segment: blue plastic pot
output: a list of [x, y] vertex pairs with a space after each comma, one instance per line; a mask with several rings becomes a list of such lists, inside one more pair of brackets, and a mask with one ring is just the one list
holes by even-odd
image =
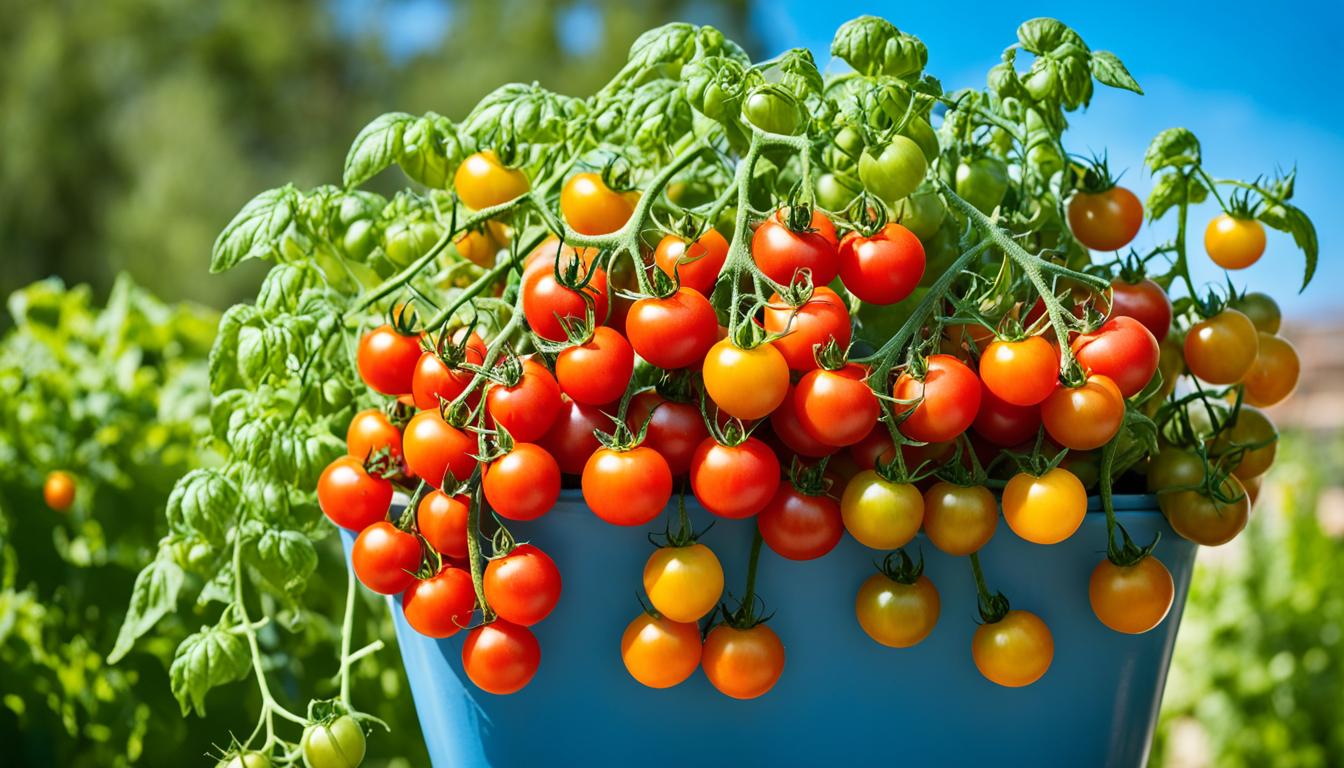
[[[988, 581], [1017, 607], [1040, 614], [1054, 634], [1055, 656], [1047, 675], [1031, 686], [1013, 690], [990, 683], [974, 667], [969, 650], [977, 619], [975, 589], [968, 561], [943, 554], [921, 537], [908, 550], [921, 550], [942, 602], [941, 618], [929, 638], [911, 649], [883, 648], [862, 632], [853, 615], [856, 589], [873, 571], [874, 553], [846, 536], [834, 551], [816, 562], [791, 562], [763, 550], [757, 585], [788, 654], [783, 676], [773, 690], [754, 701], [735, 701], [715, 691], [700, 671], [675, 689], [649, 690], [629, 677], [618, 654], [621, 632], [640, 610], [641, 572], [650, 550], [644, 530], [612, 527], [589, 513], [576, 492], [567, 492], [556, 509], [534, 523], [510, 525], [519, 539], [531, 540], [553, 557], [563, 574], [564, 594], [554, 613], [534, 628], [542, 646], [541, 666], [530, 686], [512, 696], [494, 696], [474, 688], [460, 667], [461, 634], [442, 641], [423, 637], [407, 626], [397, 601], [390, 603], [404, 662], [433, 766], [598, 765], [828, 765], [841, 758], [852, 764], [1000, 764], [1056, 766], [1136, 766], [1145, 764], [1197, 548], [1173, 533], [1149, 496], [1117, 496], [1118, 517], [1137, 542], [1162, 534], [1157, 554], [1175, 577], [1175, 605], [1163, 625], [1141, 636], [1121, 635], [1101, 625], [1090, 609], [1086, 584], [1105, 547], [1104, 515], [1093, 508], [1078, 533], [1060, 545], [1040, 546], [1022, 541], [1003, 523], [981, 555]], [[703, 539], [722, 559], [731, 591], [742, 589], [753, 522], [720, 520]], [[698, 528], [709, 522], [706, 511], [691, 509]]]

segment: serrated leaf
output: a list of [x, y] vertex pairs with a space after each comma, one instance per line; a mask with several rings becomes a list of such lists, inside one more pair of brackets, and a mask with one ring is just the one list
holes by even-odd
[[1139, 94], [1143, 94], [1143, 90], [1130, 74], [1118, 56], [1108, 51], [1097, 51], [1092, 53], [1090, 63], [1092, 76], [1099, 82], [1109, 87], [1127, 90]]
[[216, 273], [225, 271], [248, 259], [263, 258], [276, 248], [280, 239], [293, 222], [299, 201], [299, 194], [292, 184], [263, 192], [251, 199], [225, 228], [215, 241], [212, 251], [210, 271]]
[[837, 30], [830, 48], [831, 54], [843, 60], [859, 73], [870, 76], [883, 75], [902, 78], [920, 73], [927, 63], [927, 47], [917, 37], [902, 32], [887, 20], [873, 16], [862, 16], [845, 23]]
[[810, 95], [820, 96], [824, 88], [824, 82], [810, 50], [805, 48], [795, 48], [787, 51], [779, 57], [777, 66], [782, 75], [781, 83], [801, 100]]
[[1157, 176], [1154, 186], [1147, 199], [1146, 210], [1150, 221], [1157, 221], [1170, 209], [1187, 201], [1191, 204], [1202, 203], [1207, 197], [1207, 189], [1198, 178], [1187, 178], [1184, 174], [1174, 171]]
[[227, 477], [215, 469], [194, 469], [179, 479], [168, 499], [167, 514], [170, 530], [183, 535], [197, 534], [209, 541], [222, 541], [237, 517], [240, 500], [238, 487]]
[[248, 560], [266, 582], [280, 592], [293, 596], [300, 593], [317, 566], [317, 553], [310, 539], [300, 532], [267, 527], [251, 544], [253, 557]]
[[1146, 152], [1144, 162], [1152, 173], [1167, 167], [1180, 167], [1188, 165], [1198, 165], [1201, 161], [1200, 143], [1192, 132], [1184, 128], [1171, 128], [1161, 132], [1154, 137]]
[[431, 113], [412, 122], [405, 128], [402, 138], [402, 145], [396, 161], [407, 175], [416, 181], [432, 189], [443, 189], [447, 187], [449, 177], [460, 158], [461, 151], [455, 128], [449, 120]]
[[216, 686], [244, 679], [251, 669], [251, 657], [244, 637], [221, 627], [206, 627], [184, 639], [177, 649], [170, 668], [170, 685], [184, 716], [193, 710], [202, 717], [206, 714], [205, 699], [208, 692]]
[[1085, 53], [1088, 49], [1080, 36], [1072, 29], [1057, 19], [1041, 17], [1022, 22], [1017, 31], [1018, 40], [1024, 49], [1039, 56], [1053, 53], [1065, 46], [1069, 46]]
[[176, 601], [184, 579], [183, 570], [172, 560], [170, 546], [162, 544], [156, 558], [137, 574], [127, 611], [114, 646], [107, 659], [109, 664], [114, 664], [129, 652], [137, 639], [153, 628], [162, 617], [176, 609]]
[[630, 66], [642, 69], [666, 65], [680, 65], [690, 60], [696, 53], [697, 28], [692, 24], [681, 22], [673, 22], [647, 31], [637, 37], [630, 49], [627, 60]]
[[378, 116], [361, 130], [354, 140], [346, 157], [343, 175], [343, 183], [348, 188], [360, 185], [397, 161], [402, 151], [403, 134], [407, 127], [415, 121], [415, 116], [401, 112], [392, 112]]
[[1306, 261], [1303, 283], [1300, 290], [1304, 290], [1313, 278], [1317, 267], [1319, 252], [1319, 241], [1314, 224], [1308, 216], [1298, 208], [1287, 203], [1269, 205], [1262, 209], [1258, 215], [1258, 219], [1271, 228], [1291, 234], [1295, 243], [1304, 254]]

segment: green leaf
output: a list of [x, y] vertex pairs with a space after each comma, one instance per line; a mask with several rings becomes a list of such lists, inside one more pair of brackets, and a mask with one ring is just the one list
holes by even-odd
[[1184, 174], [1174, 171], [1159, 175], [1155, 180], [1154, 186], [1148, 197], [1146, 208], [1150, 221], [1157, 221], [1170, 209], [1183, 203], [1198, 204], [1206, 200], [1208, 192], [1202, 181], [1196, 177], [1187, 178]]
[[177, 649], [169, 670], [171, 688], [181, 707], [182, 714], [186, 715], [194, 709], [199, 716], [206, 715], [205, 698], [208, 692], [216, 686], [244, 679], [251, 670], [251, 656], [244, 637], [220, 626], [206, 627], [184, 639]]
[[793, 48], [781, 55], [778, 60], [777, 66], [782, 75], [781, 83], [801, 100], [809, 96], [820, 96], [824, 89], [824, 82], [810, 50], [806, 48]]
[[450, 121], [434, 113], [430, 113], [407, 126], [402, 137], [402, 144], [397, 161], [404, 172], [414, 180], [432, 189], [446, 189], [450, 175], [455, 169], [463, 154], [456, 133], [456, 129]]
[[1306, 260], [1306, 266], [1302, 286], [1300, 290], [1304, 290], [1313, 278], [1316, 270], [1319, 253], [1319, 242], [1314, 224], [1308, 216], [1298, 208], [1285, 202], [1281, 204], [1271, 204], [1263, 208], [1258, 215], [1258, 219], [1271, 228], [1291, 234], [1296, 244], [1304, 253]]
[[861, 16], [842, 25], [837, 31], [831, 45], [831, 54], [843, 60], [859, 73], [868, 76], [884, 75], [901, 78], [919, 74], [927, 63], [927, 47], [916, 37], [902, 32], [890, 22], [874, 16]]
[[1079, 35], [1069, 27], [1056, 19], [1041, 17], [1027, 21], [1020, 25], [1017, 31], [1018, 40], [1024, 49], [1039, 56], [1056, 52], [1064, 46], [1069, 46], [1086, 53], [1087, 47]]
[[284, 594], [295, 596], [302, 591], [308, 579], [317, 567], [318, 562], [316, 550], [308, 537], [299, 532], [267, 527], [251, 543], [252, 551], [248, 561], [268, 584]]
[[171, 547], [164, 543], [160, 548], [157, 557], [141, 570], [136, 579], [127, 611], [114, 646], [107, 659], [109, 664], [114, 664], [129, 652], [137, 639], [153, 628], [162, 617], [176, 609], [176, 601], [184, 579], [183, 570], [171, 559]]
[[1109, 87], [1127, 90], [1139, 94], [1143, 94], [1143, 90], [1130, 74], [1118, 56], [1108, 51], [1097, 51], [1092, 53], [1090, 63], [1092, 76], [1100, 83]]
[[674, 22], [646, 31], [635, 40], [630, 49], [628, 56], [628, 64], [638, 69], [646, 69], [658, 66], [672, 65], [678, 66], [690, 60], [696, 54], [697, 29], [694, 25], [682, 22]]
[[510, 143], [520, 145], [536, 143], [547, 144], [562, 141], [568, 134], [569, 124], [585, 110], [581, 101], [554, 93], [539, 86], [511, 83], [500, 87], [482, 99], [463, 122], [460, 128], [461, 134], [478, 147], [501, 146]]
[[180, 478], [168, 499], [167, 514], [170, 530], [181, 535], [198, 534], [209, 541], [222, 541], [237, 518], [240, 500], [238, 488], [228, 477], [213, 469], [195, 469]]
[[683, 89], [678, 82], [667, 80], [655, 80], [638, 88], [630, 100], [626, 114], [625, 126], [633, 143], [642, 150], [652, 153], [669, 144], [677, 137], [685, 134], [691, 128], [691, 110]]
[[1146, 152], [1144, 162], [1153, 174], [1164, 167], [1180, 167], [1188, 165], [1198, 165], [1201, 161], [1201, 153], [1199, 141], [1192, 132], [1184, 128], [1171, 128], [1163, 131], [1155, 136]]
[[350, 147], [346, 157], [343, 176], [344, 185], [348, 188], [360, 185], [397, 161], [402, 153], [403, 135], [407, 127], [417, 119], [413, 115], [401, 112], [381, 114], [361, 130]]
[[299, 200], [299, 194], [293, 185], [288, 185], [263, 192], [249, 201], [219, 235], [213, 246], [210, 271], [216, 273], [225, 271], [248, 259], [264, 258], [275, 249], [279, 240], [293, 223]]

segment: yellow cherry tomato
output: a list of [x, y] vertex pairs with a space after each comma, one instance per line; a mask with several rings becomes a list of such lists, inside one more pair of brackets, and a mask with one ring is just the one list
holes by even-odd
[[924, 501], [918, 489], [913, 484], [892, 482], [883, 478], [874, 470], [866, 470], [857, 474], [847, 483], [841, 499], [841, 512], [845, 527], [854, 538], [865, 546], [879, 550], [895, 550], [908, 544], [918, 532], [924, 516]]
[[703, 544], [694, 543], [683, 547], [661, 547], [653, 552], [646, 563], [643, 573], [644, 588], [655, 610], [672, 621], [681, 622], [693, 622], [700, 619], [716, 606], [723, 592], [724, 574], [720, 562], [712, 550]]
[[1223, 213], [1211, 220], [1206, 228], [1204, 239], [1205, 248], [1213, 262], [1224, 269], [1233, 270], [1246, 268], [1257, 262], [1265, 250], [1266, 237], [1263, 225], [1257, 220], [1246, 218], [1239, 218]]
[[891, 578], [884, 573], [875, 573], [861, 585], [856, 598], [855, 608], [857, 620], [862, 628], [873, 640], [888, 647], [905, 648], [919, 643], [932, 631], [940, 615], [940, 596], [928, 576], [921, 575], [910, 585]]
[[983, 624], [975, 631], [972, 642], [972, 656], [977, 669], [990, 681], [1005, 687], [1021, 687], [1035, 682], [1045, 674], [1053, 659], [1054, 644], [1052, 634], [1044, 622], [1035, 614], [1021, 610], [1009, 610], [999, 622]]
[[706, 392], [722, 412], [739, 419], [750, 420], [762, 418], [774, 411], [784, 400], [789, 390], [789, 370], [786, 360], [773, 344], [762, 344], [751, 349], [741, 349], [729, 339], [722, 339], [710, 348], [703, 361], [702, 372]]
[[1072, 472], [1057, 466], [1039, 477], [1023, 471], [1009, 480], [1004, 489], [1002, 502], [1005, 519], [1011, 529], [1024, 540], [1039, 544], [1056, 544], [1068, 538], [1081, 526], [1086, 513], [1087, 497], [1085, 488]]
[[530, 183], [526, 175], [520, 170], [506, 167], [490, 149], [469, 155], [459, 166], [454, 175], [454, 187], [460, 199], [471, 209], [480, 210], [502, 204], [529, 192]]

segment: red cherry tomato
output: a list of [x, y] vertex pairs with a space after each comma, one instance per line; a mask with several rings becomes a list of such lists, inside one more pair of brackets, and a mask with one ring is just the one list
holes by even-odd
[[592, 405], [602, 405], [621, 399], [632, 375], [634, 363], [634, 353], [629, 342], [619, 333], [611, 328], [599, 326], [587, 342], [564, 349], [556, 358], [556, 378], [561, 390], [576, 402]]
[[868, 369], [860, 364], [850, 363], [835, 371], [816, 369], [804, 374], [793, 394], [795, 407], [799, 422], [808, 435], [820, 442], [834, 446], [849, 446], [861, 440], [874, 428], [881, 413], [880, 405], [876, 395], [866, 382]]
[[1114, 382], [1124, 397], [1131, 397], [1142, 391], [1156, 372], [1160, 356], [1159, 342], [1145, 325], [1131, 317], [1119, 316], [1109, 320], [1092, 333], [1077, 337], [1071, 345], [1076, 358], [1085, 371], [1106, 376]]
[[788, 225], [789, 209], [780, 209], [758, 227], [752, 237], [751, 251], [754, 260], [763, 273], [776, 282], [785, 285], [791, 284], [799, 270], [810, 269], [813, 286], [823, 286], [835, 279], [838, 270], [837, 257], [838, 241], [833, 224], [827, 216], [818, 209], [813, 209], [810, 226], [804, 231], [793, 231]]
[[776, 454], [755, 437], [749, 437], [737, 446], [722, 445], [712, 438], [705, 439], [693, 456], [690, 476], [693, 493], [705, 508], [718, 516], [728, 518], [745, 518], [757, 514], [770, 501], [778, 487], [780, 476], [780, 466]]
[[420, 634], [434, 638], [446, 638], [469, 626], [475, 606], [475, 593], [470, 573], [460, 568], [445, 564], [437, 575], [427, 579], [415, 581], [402, 595], [402, 609], [408, 624]]
[[1160, 286], [1152, 280], [1144, 279], [1135, 285], [1118, 278], [1112, 282], [1112, 297], [1110, 317], [1130, 317], [1142, 323], [1153, 335], [1158, 342], [1162, 341], [1170, 332], [1173, 310], [1171, 300]]
[[530, 359], [522, 361], [522, 372], [515, 386], [492, 385], [486, 393], [486, 409], [493, 423], [505, 429], [517, 442], [535, 442], [547, 433], [559, 413], [561, 402], [561, 391], [555, 379], [547, 369], [536, 361]]
[[[589, 265], [585, 268], [592, 271], [591, 277], [581, 291], [562, 286], [555, 276], [555, 260], [546, 258], [544, 254], [525, 269], [520, 287], [524, 314], [533, 332], [547, 340], [562, 342], [568, 338], [561, 318], [584, 318], [590, 302], [596, 325], [604, 323], [608, 317], [609, 305], [606, 273], [602, 268]], [[584, 260], [585, 255], [561, 250], [556, 258], [560, 259], [562, 273], [574, 259]]]
[[556, 461], [545, 449], [530, 443], [516, 443], [510, 451], [489, 464], [482, 477], [482, 487], [486, 500], [492, 509], [502, 517], [513, 520], [534, 520], [553, 508], [559, 496], [561, 484], [560, 469]]
[[775, 494], [757, 516], [757, 523], [764, 542], [777, 554], [792, 560], [809, 560], [818, 558], [828, 553], [837, 545], [843, 534], [844, 528], [839, 502], [830, 496], [804, 494], [786, 480], [780, 483]]
[[1011, 447], [1019, 445], [1035, 437], [1039, 429], [1041, 422], [1039, 406], [1017, 406], [1000, 399], [986, 387], [982, 387], [980, 405], [972, 427], [973, 431], [981, 437], [998, 447]]
[[1124, 419], [1124, 397], [1114, 382], [1104, 375], [1094, 374], [1083, 385], [1076, 387], [1060, 387], [1040, 407], [1042, 421], [1049, 436], [1062, 447], [1080, 451], [1096, 449], [1106, 444], [1119, 431]]
[[317, 495], [320, 508], [332, 522], [343, 528], [354, 531], [360, 531], [378, 521], [386, 519], [393, 495], [393, 487], [388, 479], [369, 475], [361, 461], [349, 456], [341, 456], [326, 467], [320, 477], [317, 486]]
[[1115, 251], [1130, 243], [1137, 234], [1142, 224], [1143, 216], [1143, 205], [1132, 192], [1124, 187], [1115, 186], [1098, 193], [1078, 192], [1069, 201], [1067, 215], [1070, 228], [1079, 242], [1089, 249], [1103, 251]]
[[420, 543], [415, 535], [401, 530], [390, 522], [384, 520], [373, 523], [360, 532], [352, 547], [351, 556], [352, 568], [362, 584], [372, 591], [385, 595], [398, 594], [410, 587], [416, 580], [415, 572], [419, 569], [422, 554]]
[[780, 351], [791, 370], [808, 371], [817, 367], [814, 348], [833, 340], [841, 349], [848, 348], [852, 338], [851, 320], [845, 304], [833, 290], [824, 286], [817, 286], [812, 295], [801, 307], [789, 307], [776, 293], [764, 310], [763, 325], [771, 334], [786, 333], [771, 343]]
[[652, 365], [666, 369], [685, 368], [699, 363], [718, 338], [719, 325], [714, 309], [707, 299], [695, 290], [683, 287], [670, 296], [663, 298], [646, 297], [635, 301], [626, 318], [625, 329], [634, 352]]
[[462, 646], [462, 659], [464, 671], [476, 686], [489, 693], [500, 695], [512, 694], [526, 686], [534, 676], [540, 664], [540, 646], [532, 632], [526, 628], [498, 618], [495, 622], [470, 630]]
[[667, 400], [653, 390], [637, 394], [632, 398], [627, 414], [627, 422], [630, 429], [635, 433], [648, 421], [643, 445], [654, 450], [664, 458], [673, 477], [685, 476], [690, 470], [692, 457], [697, 447], [710, 435], [696, 404], [671, 401]]
[[489, 560], [483, 576], [483, 589], [486, 601], [499, 618], [523, 626], [531, 626], [541, 621], [554, 609], [561, 595], [562, 586], [561, 575], [553, 560], [540, 549], [530, 544], [521, 544], [504, 556]]
[[448, 483], [461, 482], [469, 477], [476, 466], [477, 441], [475, 437], [447, 423], [436, 409], [418, 412], [407, 425], [403, 437], [403, 449], [407, 464], [412, 473], [436, 488], [442, 488], [447, 473], [452, 473]]
[[403, 335], [390, 325], [384, 324], [364, 334], [359, 343], [357, 353], [357, 366], [362, 379], [373, 389], [383, 394], [394, 396], [411, 393], [414, 370], [421, 355], [420, 339], [418, 335]]
[[390, 422], [386, 414], [377, 408], [360, 411], [351, 421], [347, 431], [347, 454], [363, 462], [369, 460], [374, 454], [385, 451], [393, 463], [399, 466], [403, 465], [402, 436], [401, 431]]
[[466, 495], [452, 496], [436, 489], [424, 495], [417, 507], [417, 529], [433, 549], [444, 557], [459, 559], [468, 557], [467, 524], [470, 501]]
[[696, 291], [706, 296], [710, 294], [726, 260], [729, 244], [722, 234], [711, 228], [688, 246], [684, 239], [673, 235], [665, 235], [657, 246], [654, 254], [656, 267], [670, 276], [675, 272], [682, 286]]
[[562, 472], [568, 475], [580, 475], [589, 458], [601, 445], [595, 435], [595, 430], [610, 431], [612, 424], [611, 419], [603, 413], [604, 408], [576, 403], [567, 397], [563, 397], [555, 421], [540, 443], [555, 459]]
[[789, 450], [803, 457], [817, 458], [831, 454], [836, 450], [836, 446], [824, 443], [812, 436], [804, 427], [800, 418], [800, 410], [796, 396], [796, 387], [791, 385], [783, 403], [771, 413], [769, 418], [772, 434]]
[[615, 525], [631, 526], [646, 524], [663, 513], [670, 499], [672, 491], [672, 474], [664, 458], [651, 448], [642, 445], [626, 451], [618, 451], [605, 447], [601, 448], [590, 457], [583, 471], [582, 490], [585, 502], [600, 519]]
[[846, 236], [839, 246], [839, 275], [847, 290], [864, 302], [881, 305], [894, 304], [908, 297], [918, 285], [924, 274], [926, 258], [923, 244], [910, 230], [900, 224], [890, 223], [871, 237], [866, 237], [854, 231]]
[[483, 340], [473, 331], [465, 346], [460, 360], [448, 359], [434, 351], [426, 351], [420, 356], [414, 371], [412, 381], [412, 392], [416, 408], [423, 410], [440, 407], [441, 401], [454, 401], [469, 385], [476, 374], [460, 367], [463, 363], [480, 366], [487, 352]]
[[974, 372], [958, 359], [949, 355], [935, 354], [927, 358], [927, 370], [923, 382], [904, 372], [894, 385], [893, 396], [898, 400], [919, 400], [918, 405], [896, 405], [897, 414], [913, 411], [899, 426], [901, 433], [914, 440], [933, 443], [947, 442], [964, 432], [973, 422], [980, 406], [981, 384]]

